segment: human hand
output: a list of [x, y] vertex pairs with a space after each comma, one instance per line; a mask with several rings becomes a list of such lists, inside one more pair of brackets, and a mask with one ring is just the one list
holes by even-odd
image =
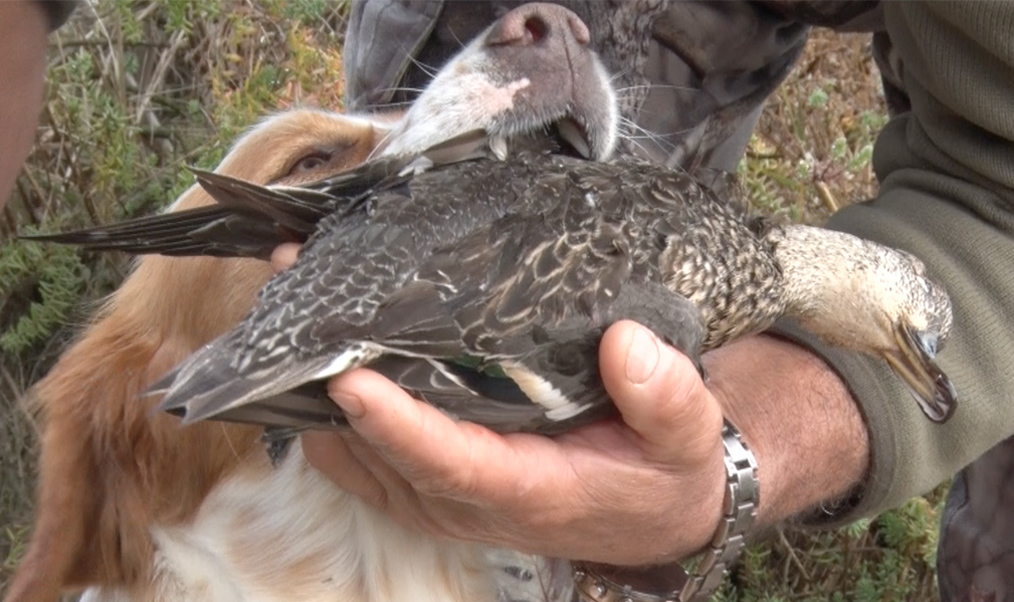
[[[869, 461], [867, 433], [860, 414], [846, 387], [819, 357], [787, 341], [767, 336], [749, 337], [707, 354], [703, 359], [711, 377], [708, 391], [687, 359], [632, 322], [620, 322], [607, 331], [600, 349], [601, 374], [625, 421], [604, 421], [552, 439], [531, 435], [499, 436], [477, 425], [454, 422], [430, 406], [414, 400], [378, 374], [360, 369], [332, 380], [331, 392], [348, 413], [358, 434], [307, 433], [302, 444], [309, 462], [338, 484], [384, 510], [402, 523], [433, 534], [491, 543], [532, 553], [619, 565], [641, 564], [685, 557], [703, 546], [714, 533], [720, 512], [725, 481], [719, 432], [723, 412], [737, 425], [758, 459], [761, 494], [757, 526], [770, 525], [846, 495], [864, 475]], [[650, 365], [644, 355], [656, 350], [659, 358], [643, 383], [627, 377], [627, 368]], [[299, 250], [297, 245], [284, 245], [272, 257], [277, 270], [292, 264]]]
[[686, 556], [704, 546], [717, 528], [725, 489], [720, 405], [706, 388], [689, 359], [664, 345], [648, 330], [631, 322], [620, 322], [607, 331], [601, 346], [600, 360], [603, 382], [624, 418], [590, 425], [551, 439], [531, 434], [497, 435], [481, 426], [452, 420], [433, 407], [413, 399], [394, 384], [370, 370], [355, 370], [332, 380], [329, 391], [348, 416], [357, 435], [311, 432], [302, 437], [306, 459], [341, 487], [363, 498], [405, 525], [432, 535], [490, 543], [535, 554], [628, 565], [661, 562]]

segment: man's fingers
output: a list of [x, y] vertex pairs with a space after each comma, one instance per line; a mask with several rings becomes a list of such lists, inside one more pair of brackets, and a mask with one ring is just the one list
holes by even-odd
[[609, 328], [605, 334], [600, 349], [600, 369], [605, 386], [620, 411], [624, 422], [642, 438], [649, 447], [645, 451], [657, 460], [679, 458], [684, 461], [695, 461], [693, 450], [702, 454], [712, 453], [719, 441], [722, 417], [721, 409], [716, 401], [708, 392], [689, 358], [661, 342], [651, 331], [634, 322], [622, 321]]
[[291, 266], [296, 260], [301, 248], [300, 244], [294, 243], [284, 243], [275, 248], [271, 256], [271, 265], [275, 272], [280, 272]]
[[457, 499], [492, 496], [505, 496], [512, 487], [504, 482], [512, 466], [513, 451], [503, 439], [487, 429], [473, 424], [456, 422], [432, 406], [415, 400], [396, 385], [377, 373], [367, 370], [356, 370], [332, 379], [329, 388], [330, 395], [348, 415], [355, 430], [390, 464], [422, 494]]
[[335, 432], [309, 431], [301, 436], [303, 454], [309, 463], [342, 489], [359, 497], [382, 510], [386, 510], [388, 506], [388, 495], [386, 490], [370, 468], [366, 466], [353, 454], [343, 436]]

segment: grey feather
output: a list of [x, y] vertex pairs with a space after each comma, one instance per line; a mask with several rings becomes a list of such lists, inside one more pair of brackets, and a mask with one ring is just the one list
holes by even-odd
[[[185, 412], [188, 421], [209, 418], [263, 421], [290, 428], [303, 418], [319, 427], [339, 423], [319, 387], [295, 400], [288, 391], [299, 388], [352, 346], [364, 351], [345, 367], [368, 365], [451, 415], [505, 431], [558, 432], [613, 412], [598, 372], [597, 347], [605, 328], [620, 319], [636, 319], [698, 361], [700, 353], [732, 336], [765, 328], [779, 314], [777, 266], [737, 214], [685, 177], [636, 160], [613, 166], [535, 152], [519, 152], [508, 162], [485, 160], [457, 163], [380, 185], [358, 186], [355, 177], [313, 186], [313, 190], [337, 196], [330, 204], [353, 208], [324, 217], [294, 266], [267, 285], [253, 313], [231, 335], [199, 352], [177, 374], [163, 407]], [[754, 280], [742, 284], [734, 275], [730, 251], [758, 256]], [[705, 310], [691, 296], [737, 305], [737, 311]], [[703, 266], [708, 277], [690, 284], [684, 271]], [[218, 177], [233, 195], [246, 189]], [[342, 194], [358, 193], [354, 204]], [[251, 190], [258, 201], [266, 194]]]
[[305, 241], [325, 216], [355, 210], [358, 202], [372, 193], [403, 184], [411, 173], [435, 165], [447, 165], [484, 156], [486, 150], [475, 141], [480, 132], [468, 132], [437, 145], [418, 155], [386, 157], [365, 163], [353, 169], [305, 186], [262, 186], [191, 167], [198, 183], [217, 201], [218, 205], [131, 219], [118, 223], [53, 234], [21, 235], [22, 239], [73, 245], [96, 251], [118, 251], [136, 254], [160, 254], [174, 256], [250, 257], [267, 259], [280, 243]]

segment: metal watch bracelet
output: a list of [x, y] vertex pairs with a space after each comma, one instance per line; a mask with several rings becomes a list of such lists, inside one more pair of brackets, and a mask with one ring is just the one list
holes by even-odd
[[758, 469], [755, 456], [742, 441], [740, 433], [729, 421], [725, 420], [722, 433], [727, 479], [723, 505], [723, 516], [716, 532], [706, 550], [696, 558], [696, 565], [689, 572], [680, 565], [668, 565], [647, 570], [601, 567], [588, 563], [574, 563], [575, 584], [581, 602], [705, 602], [721, 584], [729, 568], [738, 556], [745, 543], [745, 537], [755, 521], [759, 497]]

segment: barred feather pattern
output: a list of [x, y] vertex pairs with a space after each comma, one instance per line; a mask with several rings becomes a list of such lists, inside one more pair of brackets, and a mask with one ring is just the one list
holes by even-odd
[[463, 386], [447, 362], [466, 355], [502, 367], [522, 390], [549, 411], [511, 425], [510, 420], [484, 419], [481, 404], [463, 412], [480, 423], [501, 422], [510, 430], [554, 431], [599, 418], [612, 408], [598, 378], [596, 349], [603, 331], [613, 322], [626, 318], [639, 320], [696, 360], [702, 352], [735, 337], [767, 328], [783, 310], [781, 275], [768, 246], [747, 227], [742, 216], [684, 175], [633, 158], [603, 165], [554, 154], [520, 151], [509, 161], [477, 160], [448, 165], [377, 189], [354, 210], [326, 217], [292, 268], [268, 283], [254, 311], [230, 337], [199, 352], [175, 373], [165, 408], [186, 408], [188, 419], [204, 418], [374, 360], [386, 375], [404, 386], [403, 371], [414, 363], [377, 360], [392, 355], [415, 359], [442, 373], [437, 391], [416, 383], [405, 388], [460, 415], [466, 403], [484, 395], [470, 388], [456, 400], [448, 400], [447, 385]]

